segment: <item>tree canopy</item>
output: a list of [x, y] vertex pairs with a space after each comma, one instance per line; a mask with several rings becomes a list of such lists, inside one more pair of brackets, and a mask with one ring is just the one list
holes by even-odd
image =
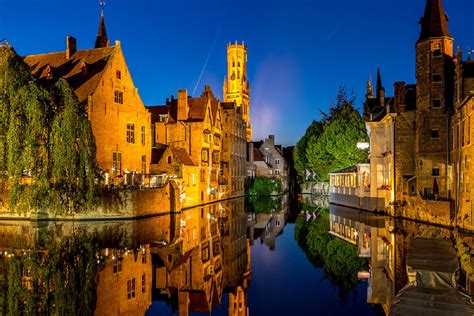
[[65, 80], [53, 78], [40, 81], [35, 79], [30, 72], [29, 68], [10, 46], [1, 46], [0, 52], [0, 167], [2, 182], [9, 182], [5, 189], [9, 191], [9, 206], [12, 210], [25, 211], [46, 209], [53, 210], [59, 213], [79, 211], [92, 205], [95, 195], [94, 182], [97, 175], [97, 165], [95, 155], [95, 143], [90, 124], [86, 116], [85, 110], [79, 103], [71, 88]]
[[339, 90], [336, 104], [331, 105], [328, 113], [322, 113], [322, 119], [318, 121], [315, 119], [307, 129], [305, 134], [296, 145], [294, 153], [295, 167], [300, 177], [304, 179], [306, 170], [312, 171], [316, 172], [318, 180], [327, 181], [329, 177], [328, 173], [362, 162], [367, 160], [367, 152], [357, 149], [357, 143], [368, 138], [363, 118], [358, 111], [354, 108], [355, 99], [353, 95], [349, 97], [342, 86]]

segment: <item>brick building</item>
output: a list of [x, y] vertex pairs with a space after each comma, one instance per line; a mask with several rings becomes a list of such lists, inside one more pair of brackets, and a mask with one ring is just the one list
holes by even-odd
[[201, 96], [196, 98], [189, 97], [187, 90], [178, 90], [178, 99], [172, 98], [162, 106], [153, 106], [147, 107], [152, 114], [153, 135], [152, 139], [154, 150], [152, 160], [159, 161], [157, 149], [171, 147], [183, 149], [193, 163], [198, 166], [199, 174], [191, 174], [190, 177], [196, 179], [199, 188], [198, 195], [191, 197], [194, 204], [205, 203], [219, 199], [220, 184], [220, 170], [223, 132], [222, 127], [222, 111], [220, 103], [213, 94], [210, 87], [207, 85]]
[[97, 147], [97, 160], [100, 168], [115, 176], [134, 171], [144, 174], [148, 173], [148, 166], [151, 157], [150, 134], [150, 116], [144, 105], [134, 84], [121, 47], [120, 41], [116, 41], [115, 46], [110, 46], [106, 31], [103, 11], [102, 13], [95, 48], [82, 50], [77, 50], [76, 38], [67, 36], [66, 51], [27, 56], [23, 59], [29, 66], [34, 76], [43, 80], [62, 78], [66, 79], [73, 89], [81, 105], [85, 106], [91, 124]]
[[455, 57], [453, 50], [454, 40], [449, 31], [447, 20], [441, 0], [427, 0], [424, 15], [420, 20], [421, 28], [420, 36], [416, 44], [416, 85], [408, 85], [400, 81], [394, 84], [394, 97], [386, 97], [379, 72], [375, 96], [369, 81], [364, 109], [369, 120], [367, 126], [371, 140], [371, 196], [384, 198], [386, 207], [392, 214], [470, 228], [474, 228], [474, 218], [470, 185], [471, 137], [471, 116], [473, 100], [474, 76], [474, 64], [471, 60], [463, 61], [460, 49]]

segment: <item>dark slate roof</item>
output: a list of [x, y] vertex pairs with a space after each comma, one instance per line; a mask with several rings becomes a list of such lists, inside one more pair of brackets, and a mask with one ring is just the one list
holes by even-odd
[[429, 38], [435, 37], [450, 36], [447, 23], [448, 19], [443, 8], [442, 0], [427, 0], [424, 15], [420, 20], [421, 30], [420, 37], [418, 41], [422, 41]]
[[331, 172], [331, 174], [336, 174], [353, 173], [357, 173], [357, 165], [353, 165], [353, 166], [348, 167], [337, 171]]
[[76, 51], [69, 59], [66, 59], [66, 53], [62, 52], [34, 55], [27, 56], [23, 59], [29, 66], [34, 77], [39, 79], [48, 78], [50, 70], [53, 77], [66, 79], [73, 89], [80, 102], [86, 101], [88, 96], [94, 92], [98, 85], [101, 79], [107, 64], [111, 59], [115, 51], [115, 47], [100, 48]]

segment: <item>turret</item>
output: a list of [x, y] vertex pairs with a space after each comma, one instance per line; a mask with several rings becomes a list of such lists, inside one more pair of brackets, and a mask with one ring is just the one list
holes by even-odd
[[95, 44], [95, 48], [99, 48], [108, 47], [110, 44], [107, 35], [105, 23], [104, 12], [102, 9], [101, 13], [101, 17], [98, 31]]

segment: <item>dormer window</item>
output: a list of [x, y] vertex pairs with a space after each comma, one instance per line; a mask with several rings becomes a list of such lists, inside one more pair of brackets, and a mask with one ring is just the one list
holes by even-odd
[[167, 120], [168, 115], [164, 114], [160, 114], [159, 117], [159, 122], [161, 123], [165, 123]]

